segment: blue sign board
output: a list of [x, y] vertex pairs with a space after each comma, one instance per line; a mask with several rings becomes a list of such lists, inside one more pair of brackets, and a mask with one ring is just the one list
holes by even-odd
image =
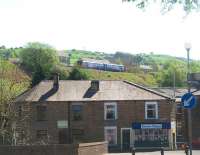
[[187, 93], [183, 95], [181, 99], [182, 104], [184, 108], [191, 109], [195, 106], [196, 102], [196, 100], [195, 96], [191, 93]]
[[160, 123], [151, 123], [153, 124], [149, 123], [143, 123], [135, 122], [137, 123], [132, 123], [132, 128], [135, 129], [171, 129], [171, 123], [170, 122]]

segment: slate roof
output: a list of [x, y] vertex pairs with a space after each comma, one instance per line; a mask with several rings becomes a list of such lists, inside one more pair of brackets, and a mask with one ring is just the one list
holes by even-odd
[[[169, 87], [163, 88], [158, 88], [160, 87], [156, 88], [151, 88], [153, 89], [160, 92], [172, 97], [174, 97], [174, 89], [171, 87], [167, 88]], [[187, 91], [187, 89], [185, 88], [176, 88], [175, 91], [175, 95], [176, 97], [180, 97], [186, 93]]]
[[[175, 90], [175, 94], [176, 102], [181, 102], [181, 98], [184, 94], [188, 92], [188, 89], [186, 88], [176, 88]], [[173, 98], [174, 96], [174, 89], [169, 87], [170, 88], [151, 88], [161, 93], [163, 93]], [[193, 94], [193, 95], [198, 96], [200, 95], [200, 90], [197, 90], [192, 88], [191, 91]]]
[[83, 80], [79, 81], [71, 80], [60, 80], [59, 83], [59, 88], [55, 89], [53, 89], [53, 81], [43, 81], [31, 89], [22, 94], [16, 98], [15, 102], [24, 102], [31, 101], [35, 102], [40, 101], [107, 101], [128, 100], [162, 100], [171, 99], [170, 97], [166, 95], [139, 85], [125, 81], [99, 81], [99, 91], [91, 93], [90, 91], [91, 81], [87, 81]]

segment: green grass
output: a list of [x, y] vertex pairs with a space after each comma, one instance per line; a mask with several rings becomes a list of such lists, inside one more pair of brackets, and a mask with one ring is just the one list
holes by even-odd
[[151, 60], [152, 60], [157, 64], [163, 65], [169, 62], [174, 61], [181, 63], [185, 63], [187, 61], [183, 58], [179, 58], [167, 55], [152, 54], [147, 55], [147, 53], [144, 57], [144, 60], [145, 58], [147, 62]]
[[106, 55], [106, 54], [99, 52], [95, 52], [80, 50], [73, 50], [71, 51], [70, 64], [74, 64], [81, 58], [87, 58], [100, 60], [105, 59]]
[[100, 71], [96, 70], [88, 69], [81, 69], [88, 75], [90, 80], [98, 79], [103, 80], [125, 80], [136, 83], [148, 86], [156, 86], [157, 84], [155, 78], [150, 74], [135, 73], [119, 72]]
[[[100, 60], [105, 59], [109, 60], [108, 59], [108, 58], [114, 60], [114, 59], [113, 55], [101, 52], [86, 51], [82, 50], [70, 50], [72, 51], [67, 51], [71, 53], [70, 64], [74, 64], [81, 58], [88, 58]], [[179, 58], [167, 55], [153, 54], [143, 54], [143, 56], [142, 56], [145, 63], [145, 64], [149, 64], [148, 63], [152, 65], [152, 61], [153, 59], [153, 63], [160, 65], [166, 64], [168, 62], [172, 61], [176, 61], [180, 63], [184, 63], [187, 61], [183, 58]], [[126, 57], [126, 52], [125, 55]]]
[[[81, 71], [85, 72], [90, 80], [124, 80], [135, 83], [146, 86], [157, 86], [156, 78], [154, 78], [154, 76], [149, 73], [147, 74], [141, 73], [137, 73], [119, 72], [115, 72], [103, 71], [91, 69], [87, 69], [81, 68]], [[69, 73], [71, 69], [70, 67], [66, 67]]]

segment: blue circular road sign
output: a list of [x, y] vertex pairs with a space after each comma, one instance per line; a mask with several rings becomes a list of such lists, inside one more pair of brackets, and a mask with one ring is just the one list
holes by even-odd
[[196, 102], [196, 100], [195, 96], [191, 93], [187, 93], [183, 95], [181, 99], [182, 104], [184, 108], [191, 109], [195, 106]]

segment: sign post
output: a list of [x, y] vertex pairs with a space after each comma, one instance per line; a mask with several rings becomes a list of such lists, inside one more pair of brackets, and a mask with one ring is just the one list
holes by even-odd
[[[187, 100], [186, 98], [185, 104], [187, 108], [187, 104], [188, 104], [188, 110], [187, 109], [188, 113], [188, 122], [187, 120], [188, 128], [188, 142], [190, 155], [192, 155], [192, 122], [191, 115], [191, 111], [190, 106], [192, 105], [189, 105], [188, 102], [191, 102], [188, 100], [193, 100], [189, 98]], [[190, 89], [189, 78], [189, 74], [191, 73], [190, 68], [190, 53], [191, 45], [188, 41], [188, 44], [186, 41], [185, 46], [185, 48], [187, 52], [187, 79], [188, 89], [188, 93], [190, 93]]]
[[187, 92], [189, 93], [184, 94], [181, 99], [182, 104], [184, 108], [188, 109], [188, 141], [189, 145], [190, 155], [192, 155], [192, 124], [191, 120], [192, 122], [191, 117], [191, 109], [194, 108], [194, 107], [196, 103], [196, 99], [191, 92]]

